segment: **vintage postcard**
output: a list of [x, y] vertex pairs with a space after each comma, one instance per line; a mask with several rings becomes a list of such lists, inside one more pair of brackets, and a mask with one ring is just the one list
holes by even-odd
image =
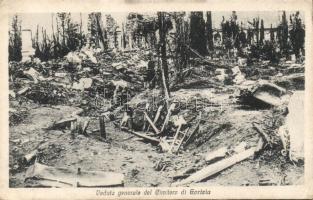
[[312, 132], [312, 1], [307, 0], [293, 1], [256, 0], [250, 1], [174, 1], [129, 0], [112, 2], [106, 1], [27, 1], [0, 1], [1, 20], [1, 134], [0, 199], [139, 199], [296, 198], [313, 199], [312, 156], [313, 137]]

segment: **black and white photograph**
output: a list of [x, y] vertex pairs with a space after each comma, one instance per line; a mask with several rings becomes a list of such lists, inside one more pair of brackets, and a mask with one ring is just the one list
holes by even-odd
[[309, 183], [306, 174], [310, 164], [305, 155], [309, 150], [307, 137], [308, 93], [310, 79], [307, 75], [310, 61], [308, 45], [308, 29], [312, 28], [305, 10], [297, 9], [269, 9], [242, 10], [237, 7], [221, 10], [212, 9], [208, 6], [201, 9], [151, 10], [123, 10], [97, 9], [85, 11], [70, 11], [12, 12], [8, 13], [6, 50], [8, 97], [8, 136], [7, 165], [8, 187], [18, 189], [41, 188], [94, 189], [94, 196], [106, 198], [155, 198], [191, 196], [209, 198], [212, 192], [211, 187], [266, 188], [295, 186], [302, 187]]
[[151, 13], [130, 12], [126, 13], [17, 13], [11, 16], [9, 27], [9, 121], [10, 125], [9, 146], [10, 155], [9, 159], [10, 187], [143, 187], [206, 185], [238, 186], [303, 185], [304, 164], [303, 137], [305, 65], [305, 29], [303, 13], [299, 11], [200, 11], [162, 12]]

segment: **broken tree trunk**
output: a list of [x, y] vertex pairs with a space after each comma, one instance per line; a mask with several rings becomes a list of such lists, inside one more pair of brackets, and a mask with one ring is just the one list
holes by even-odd
[[[259, 144], [255, 147], [253, 147], [242, 152], [238, 154], [236, 154], [230, 157], [223, 160], [217, 162], [208, 166], [193, 174], [189, 177], [179, 182], [176, 182], [171, 185], [173, 186], [180, 186], [192, 183], [193, 182], [198, 182], [211, 176], [231, 166], [248, 158], [252, 156], [261, 149]], [[260, 138], [259, 143], [261, 139]]]
[[165, 13], [163, 12], [158, 12], [159, 33], [160, 41], [161, 57], [162, 65], [161, 67], [162, 79], [164, 90], [166, 101], [168, 101], [170, 96], [169, 85], [168, 68], [166, 54], [166, 37], [167, 25], [165, 22]]

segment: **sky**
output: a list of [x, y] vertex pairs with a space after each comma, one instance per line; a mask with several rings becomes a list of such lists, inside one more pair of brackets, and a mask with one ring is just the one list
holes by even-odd
[[[36, 32], [37, 24], [40, 28], [43, 27], [47, 30], [47, 34], [52, 33], [52, 15], [57, 15], [50, 13], [20, 13], [19, 16], [22, 21], [22, 29], [31, 29], [33, 34]], [[254, 17], [258, 17], [264, 20], [264, 27], [268, 29], [272, 23], [274, 28], [279, 22], [280, 18], [281, 20], [282, 11], [237, 11], [238, 21], [243, 22], [244, 26], [247, 24], [247, 21], [252, 21]], [[224, 15], [225, 19], [229, 19], [232, 13], [231, 11], [212, 11], [212, 18], [213, 28], [220, 28], [220, 24]], [[126, 19], [128, 13], [124, 12], [125, 13], [112, 12], [114, 13], [102, 13], [103, 17], [107, 14], [111, 14], [112, 17], [116, 20], [118, 25], [121, 25]], [[88, 13], [82, 13], [83, 31], [87, 32], [87, 25]], [[80, 13], [71, 13], [72, 18], [74, 22], [80, 22]], [[290, 12], [286, 12], [287, 18], [289, 22], [289, 15], [297, 11], [292, 12], [288, 11]], [[300, 12], [300, 16], [304, 21], [304, 14]], [[104, 18], [103, 18], [102, 22], [106, 23], [105, 22]], [[154, 15], [156, 13], [150, 13]], [[56, 27], [56, 25], [53, 26]]]

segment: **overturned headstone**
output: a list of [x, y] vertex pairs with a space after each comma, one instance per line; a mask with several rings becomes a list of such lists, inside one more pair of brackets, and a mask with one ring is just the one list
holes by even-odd
[[279, 106], [285, 103], [286, 98], [284, 98], [287, 92], [286, 89], [285, 89], [274, 84], [266, 81], [261, 81], [257, 83], [256, 82], [254, 86], [253, 87], [241, 89], [240, 91], [240, 95], [238, 97], [239, 103], [253, 107], [258, 108], [264, 108], [272, 106]]
[[124, 175], [120, 173], [109, 172], [97, 171], [82, 171], [79, 167], [77, 171], [71, 169], [65, 168], [58, 168], [45, 165], [36, 163], [27, 169], [25, 177], [25, 182], [26, 186], [31, 187], [55, 187], [59, 188], [68, 187], [114, 187], [123, 186], [124, 182]]

